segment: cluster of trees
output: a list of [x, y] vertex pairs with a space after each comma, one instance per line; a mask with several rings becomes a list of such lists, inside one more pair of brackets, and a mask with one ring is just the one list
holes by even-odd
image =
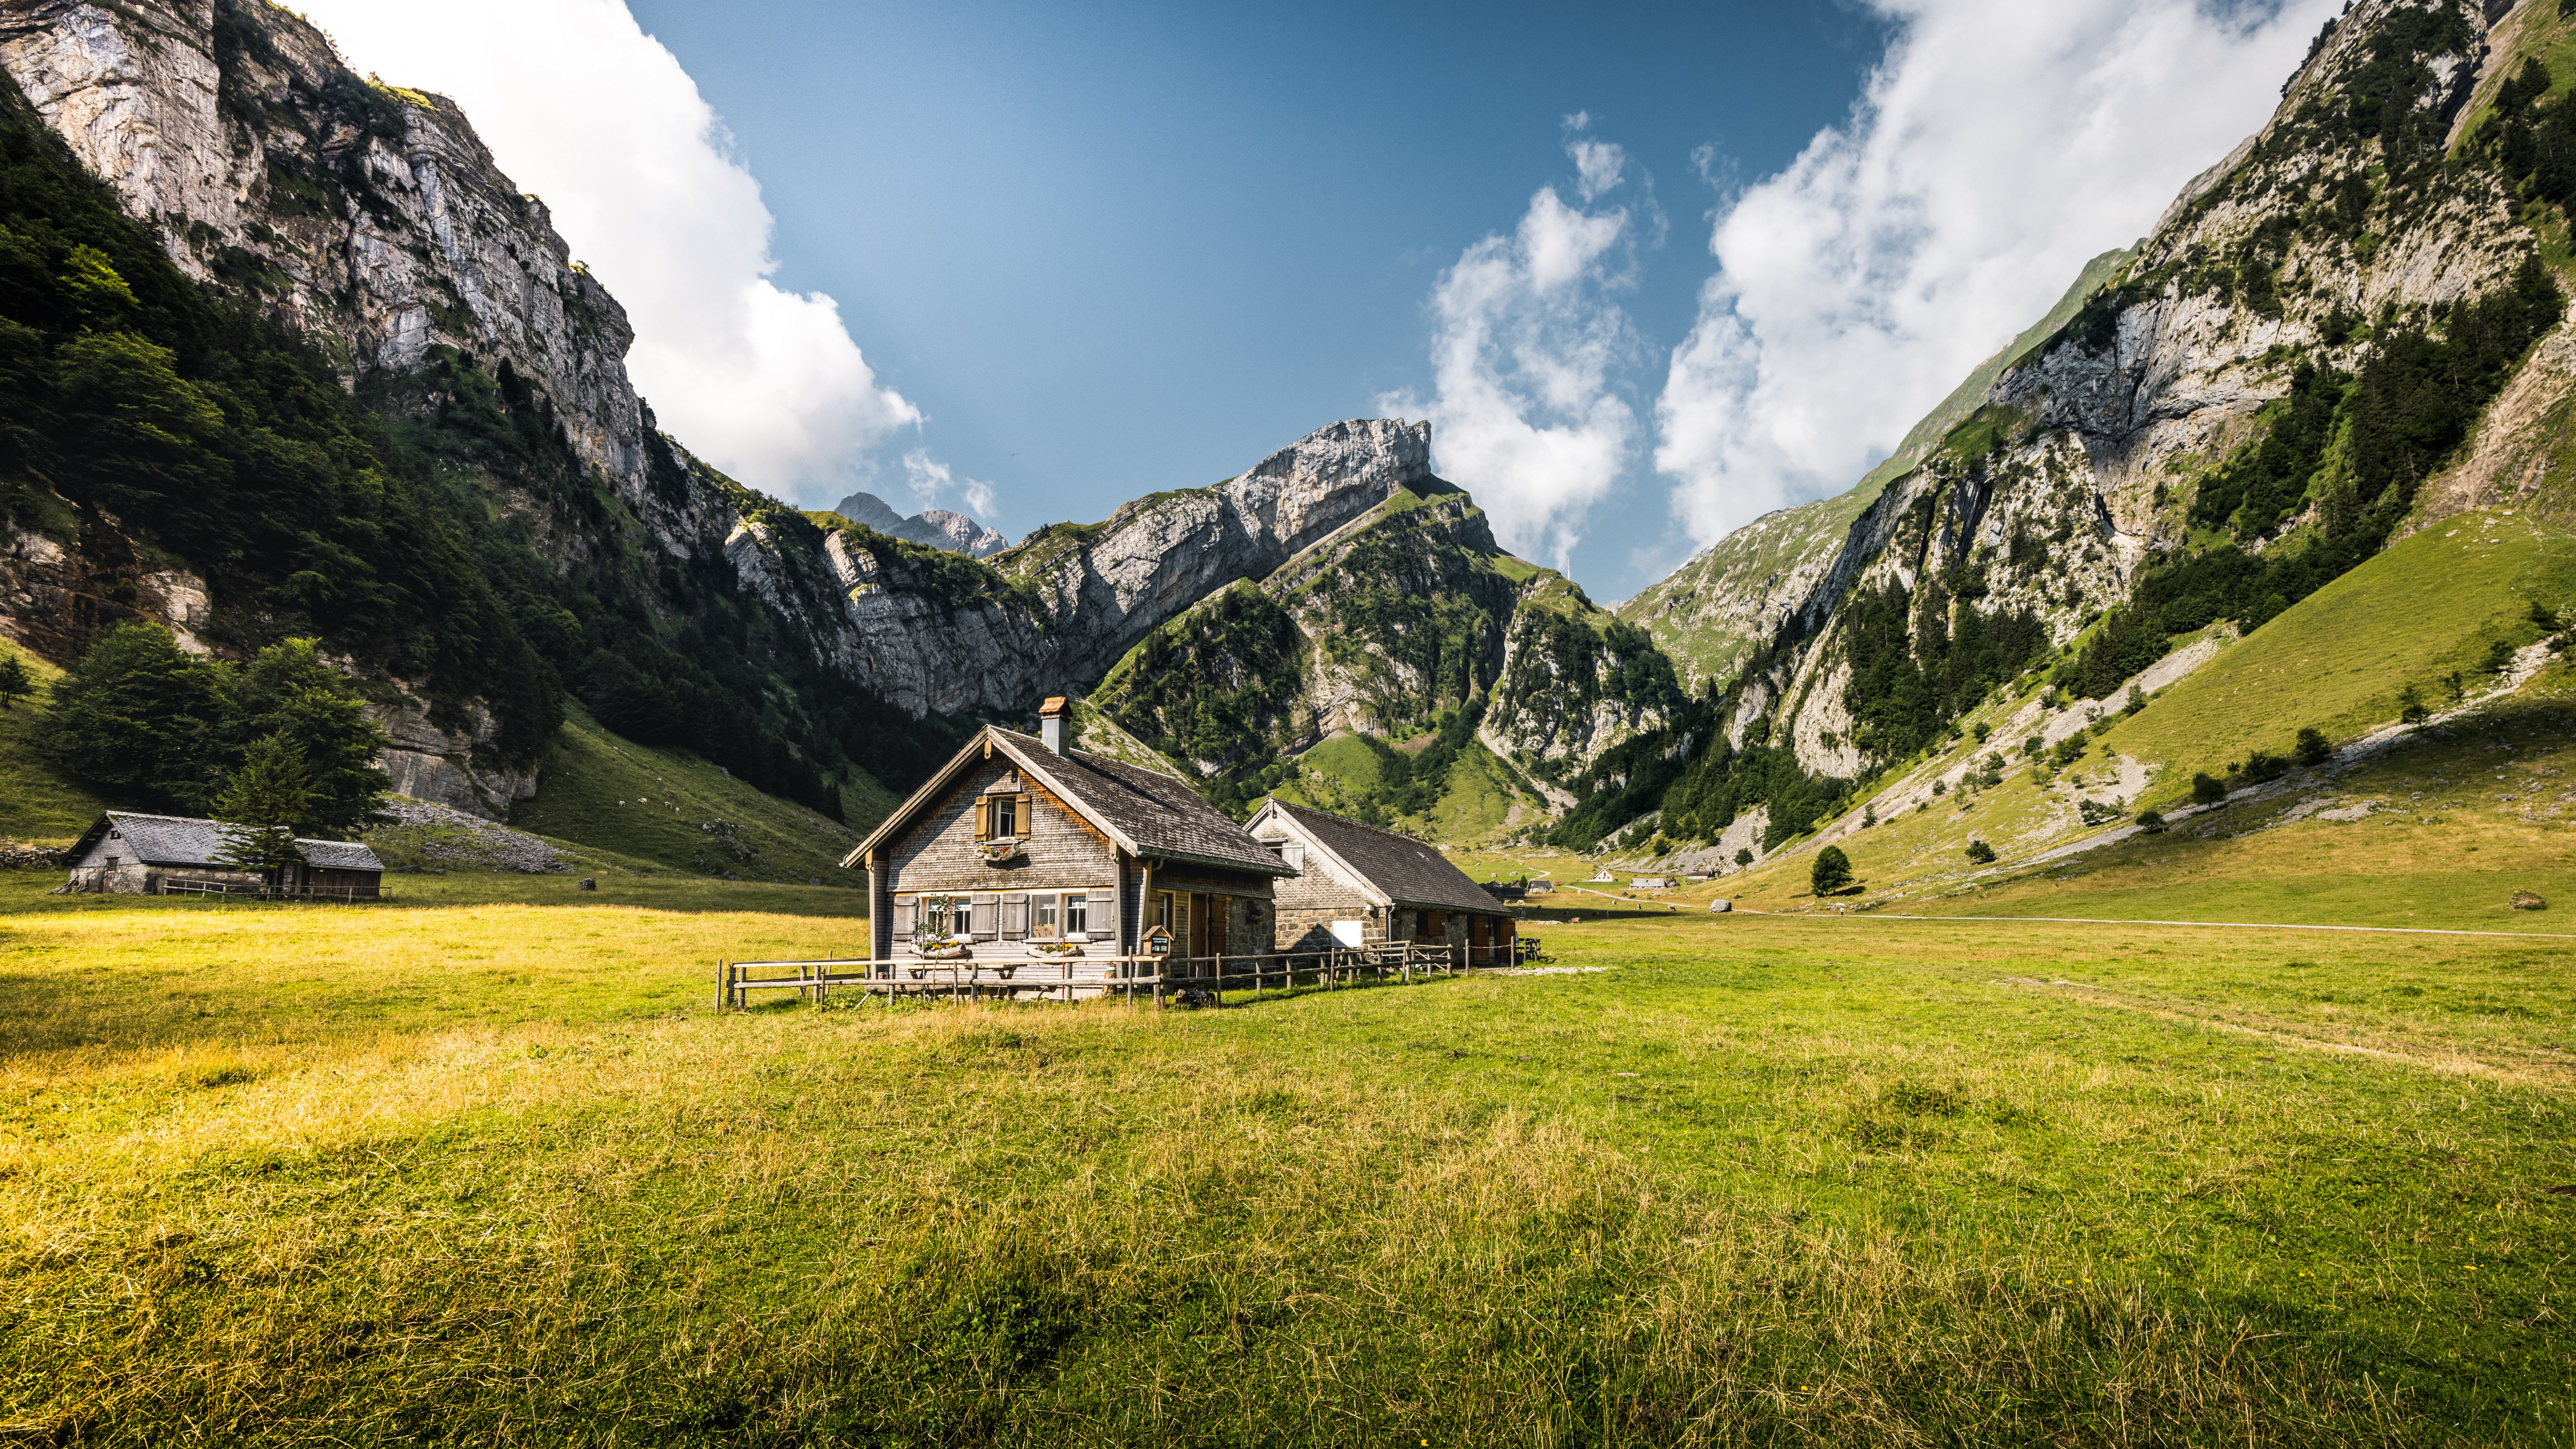
[[2507, 184], [2561, 207], [2576, 199], [2576, 108], [2563, 99], [2549, 102], [2554, 77], [2541, 59], [2530, 58], [2498, 90], [2491, 110], [2468, 139], [2468, 150], [2488, 157]]
[[263, 649], [242, 667], [182, 649], [167, 628], [130, 621], [103, 631], [51, 690], [51, 707], [34, 728], [34, 741], [71, 774], [121, 802], [162, 812], [247, 820], [305, 837], [344, 838], [379, 818], [388, 783], [377, 759], [390, 740], [368, 718], [347, 677], [322, 659], [312, 638], [295, 638]]
[[2030, 609], [1988, 614], [1964, 603], [1957, 607], [1954, 629], [1950, 589], [1940, 580], [1925, 579], [1918, 600], [1893, 578], [1879, 590], [1857, 589], [1845, 605], [1842, 637], [1854, 675], [1844, 692], [1844, 708], [1854, 721], [1854, 745], [1877, 763], [1903, 758], [1929, 744], [1996, 687], [2018, 676], [2049, 647], [2047, 629]]

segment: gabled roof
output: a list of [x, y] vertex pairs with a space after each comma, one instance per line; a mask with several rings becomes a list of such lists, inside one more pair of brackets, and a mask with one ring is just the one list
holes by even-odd
[[1057, 755], [1034, 737], [988, 725], [843, 859], [844, 868], [863, 868], [869, 853], [902, 830], [984, 756], [986, 745], [1007, 757], [1130, 854], [1276, 876], [1298, 873], [1178, 779], [1075, 749]]
[[1265, 818], [1278, 817], [1314, 846], [1322, 850], [1367, 884], [1365, 889], [1388, 905], [1492, 913], [1503, 909], [1494, 898], [1431, 845], [1328, 812], [1295, 805], [1272, 798], [1251, 822], [1257, 827]]
[[[219, 866], [213, 857], [222, 848], [229, 826], [207, 819], [112, 811], [105, 813], [73, 847], [73, 858], [85, 853], [111, 828], [139, 864], [167, 866]], [[360, 843], [296, 838], [294, 842], [309, 864], [319, 868], [383, 871], [383, 864], [370, 848]]]

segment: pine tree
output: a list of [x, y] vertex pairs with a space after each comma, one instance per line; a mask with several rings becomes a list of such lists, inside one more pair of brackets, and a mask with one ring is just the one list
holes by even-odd
[[33, 674], [18, 655], [12, 652], [0, 655], [0, 709], [13, 708], [16, 701], [33, 693], [35, 682]]
[[295, 843], [296, 832], [314, 806], [315, 796], [303, 758], [295, 743], [281, 732], [254, 741], [213, 808], [213, 817], [228, 826], [214, 861], [261, 875], [274, 885], [281, 870], [305, 860]]
[[391, 783], [377, 761], [391, 742], [387, 734], [364, 715], [363, 704], [348, 679], [319, 658], [313, 639], [291, 639], [263, 650], [244, 671], [234, 736], [245, 741], [282, 733], [294, 743], [308, 771], [315, 802], [299, 824], [309, 832], [337, 836], [383, 820], [382, 803]]

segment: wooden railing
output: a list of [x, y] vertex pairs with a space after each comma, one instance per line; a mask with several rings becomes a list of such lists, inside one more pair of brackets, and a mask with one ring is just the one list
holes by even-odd
[[1033, 993], [1040, 999], [1071, 1002], [1087, 995], [1157, 1003], [1185, 992], [1327, 990], [1511, 968], [1531, 958], [1536, 943], [1526, 939], [1481, 952], [1493, 960], [1469, 962], [1470, 947], [1420, 947], [1407, 943], [1329, 951], [1193, 958], [1131, 956], [991, 961], [918, 958], [718, 962], [716, 1009], [742, 1009], [751, 992], [793, 990], [819, 1005], [840, 992], [885, 998], [1009, 999]]

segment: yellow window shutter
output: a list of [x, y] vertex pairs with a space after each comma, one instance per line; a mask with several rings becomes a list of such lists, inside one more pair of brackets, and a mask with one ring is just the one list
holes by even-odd
[[989, 800], [979, 796], [974, 805], [974, 838], [979, 841], [990, 838], [990, 821]]
[[1025, 840], [1032, 836], [1034, 822], [1032, 810], [1033, 798], [1030, 793], [1022, 793], [1016, 796], [1015, 814], [1016, 832], [1019, 838]]

